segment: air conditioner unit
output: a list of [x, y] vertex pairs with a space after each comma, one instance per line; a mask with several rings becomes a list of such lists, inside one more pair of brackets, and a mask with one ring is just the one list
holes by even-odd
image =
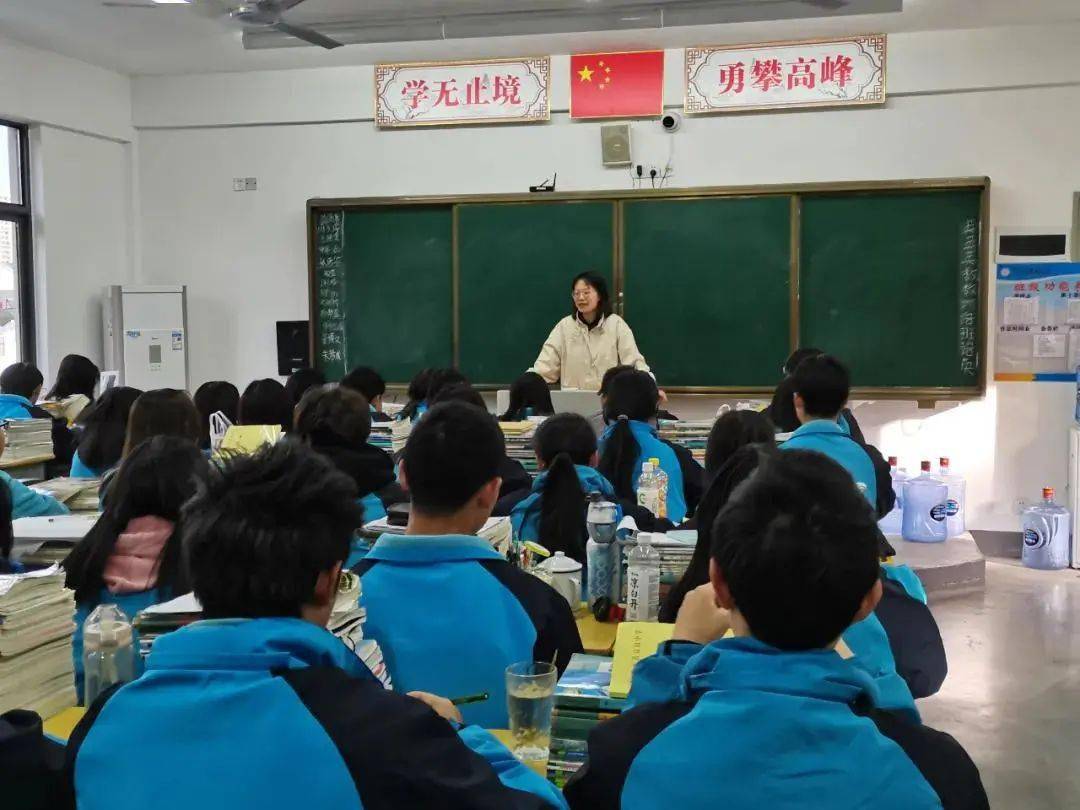
[[105, 367], [120, 371], [120, 384], [145, 390], [168, 388], [186, 390], [188, 386], [187, 360], [186, 287], [177, 285], [143, 286], [113, 285], [105, 288], [103, 306], [103, 319]]

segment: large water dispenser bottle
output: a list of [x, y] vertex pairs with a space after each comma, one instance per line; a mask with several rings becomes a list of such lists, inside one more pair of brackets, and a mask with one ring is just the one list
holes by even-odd
[[908, 481], [904, 490], [904, 504], [902, 526], [902, 535], [905, 540], [917, 542], [944, 542], [947, 538], [947, 513], [948, 487], [944, 481], [930, 473], [930, 460], [924, 460], [921, 464], [921, 475]]
[[947, 533], [949, 537], [957, 536], [966, 532], [965, 516], [966, 482], [963, 477], [951, 472], [949, 457], [940, 457], [938, 477], [945, 482], [948, 488], [948, 497], [946, 503], [946, 521]]
[[1070, 562], [1071, 530], [1071, 516], [1068, 510], [1054, 502], [1054, 489], [1046, 486], [1043, 490], [1043, 502], [1028, 507], [1024, 510], [1021, 523], [1023, 539], [1022, 552], [1022, 563], [1029, 568], [1049, 570], [1067, 568]]
[[905, 471], [898, 468], [898, 460], [896, 456], [890, 456], [888, 460], [890, 467], [890, 474], [892, 485], [896, 498], [894, 507], [886, 516], [879, 521], [879, 527], [883, 533], [897, 535], [902, 533], [903, 499], [903, 490], [910, 477]]

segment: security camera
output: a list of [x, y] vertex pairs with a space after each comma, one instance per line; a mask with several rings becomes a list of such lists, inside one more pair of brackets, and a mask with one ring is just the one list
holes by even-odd
[[682, 121], [682, 116], [675, 112], [666, 112], [661, 118], [661, 125], [664, 131], [668, 133], [674, 133], [680, 128]]

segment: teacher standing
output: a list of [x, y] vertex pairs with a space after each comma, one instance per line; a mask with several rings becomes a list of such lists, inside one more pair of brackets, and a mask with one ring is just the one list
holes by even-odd
[[574, 278], [571, 287], [572, 305], [571, 314], [560, 320], [551, 331], [530, 371], [537, 373], [549, 384], [560, 383], [563, 389], [599, 390], [605, 372], [618, 365], [630, 366], [649, 373], [649, 367], [637, 346], [632, 330], [620, 316], [613, 313], [606, 280], [595, 272], [583, 272]]

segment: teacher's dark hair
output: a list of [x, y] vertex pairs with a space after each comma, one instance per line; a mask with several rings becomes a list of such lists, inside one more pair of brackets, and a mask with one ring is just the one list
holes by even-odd
[[[571, 299], [574, 289], [579, 281], [583, 281], [597, 292], [599, 299], [598, 311], [604, 316], [610, 316], [613, 311], [606, 279], [598, 273], [591, 271], [586, 271], [575, 276], [571, 284]], [[578, 311], [571, 300], [571, 315], [576, 316]]]
[[618, 498], [634, 501], [636, 497], [633, 487], [635, 469], [640, 453], [640, 447], [629, 425], [629, 420], [647, 422], [656, 417], [659, 403], [659, 393], [655, 382], [651, 376], [644, 372], [633, 371], [620, 374], [612, 380], [604, 407], [604, 422], [615, 425], [604, 444], [598, 470], [612, 483]]
[[542, 497], [533, 508], [539, 507], [540, 513], [538, 542], [551, 552], [563, 551], [569, 558], [585, 563], [586, 525], [586, 497], [574, 465], [589, 466], [597, 449], [596, 434], [588, 421], [578, 414], [562, 413], [548, 419], [537, 429], [533, 444], [536, 457], [544, 463], [546, 475]]

